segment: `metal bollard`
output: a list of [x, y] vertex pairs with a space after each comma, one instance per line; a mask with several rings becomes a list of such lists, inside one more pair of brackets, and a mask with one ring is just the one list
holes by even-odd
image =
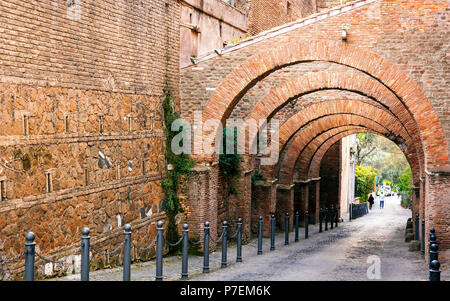
[[295, 214], [295, 242], [298, 242], [299, 240], [299, 214], [298, 210]]
[[335, 218], [335, 227], [338, 227], [339, 215], [339, 211], [340, 207], [336, 207]]
[[322, 207], [321, 209], [320, 207], [319, 214], [319, 233], [323, 232], [322, 231], [323, 214], [323, 212]]
[[424, 254], [425, 252], [425, 221], [426, 220], [422, 219], [422, 229], [421, 227], [422, 232], [421, 249], [421, 253]]
[[258, 242], [257, 255], [262, 255], [262, 240], [263, 222], [263, 218], [264, 217], [260, 216], [258, 222]]
[[438, 258], [438, 244], [435, 243], [430, 246], [429, 257], [429, 267], [431, 270], [431, 264], [435, 259], [437, 262]]
[[223, 234], [222, 239], [222, 255], [221, 268], [225, 268], [227, 265], [227, 227], [227, 222], [223, 220], [222, 227]]
[[351, 203], [349, 206], [349, 221], [353, 220], [352, 219], [352, 207], [353, 207]]
[[157, 224], [157, 231], [156, 252], [156, 272], [155, 281], [162, 281], [163, 279], [163, 239], [164, 241], [163, 232], [163, 223], [164, 222], [160, 221]]
[[288, 245], [289, 243], [289, 213], [286, 213], [285, 218], [285, 245]]
[[28, 232], [25, 236], [26, 240], [25, 245], [25, 271], [24, 280], [27, 281], [34, 281], [34, 274], [35, 252], [35, 247], [36, 243], [34, 242], [35, 236], [36, 235], [32, 232]]
[[238, 218], [237, 225], [237, 253], [236, 262], [242, 262], [242, 219], [240, 218]]
[[204, 227], [204, 256], [203, 269], [203, 273], [209, 273], [209, 253], [210, 233], [210, 227], [209, 222], [205, 222]]
[[439, 272], [440, 265], [439, 261], [435, 260], [431, 262], [431, 267], [429, 271], [429, 280], [432, 281], [440, 281], [440, 270]]
[[130, 281], [131, 261], [131, 225], [127, 224], [124, 227], [124, 250], [123, 257], [124, 255], [123, 262], [123, 281]]
[[189, 232], [188, 225], [184, 223], [182, 231], [182, 258], [182, 266], [181, 279], [184, 280], [188, 279], [188, 258], [189, 238], [188, 236]]
[[329, 211], [327, 207], [325, 210], [325, 231], [328, 231], [328, 225]]
[[273, 213], [271, 216], [271, 235], [270, 233], [271, 239], [271, 244], [270, 251], [276, 250], [275, 249], [275, 216]]
[[431, 244], [436, 242], [436, 239], [435, 230], [433, 227], [431, 230], [430, 228], [429, 241], [430, 247], [431, 245]]
[[333, 229], [334, 227], [334, 207], [335, 206], [331, 205], [330, 212], [330, 219], [329, 217], [330, 225], [330, 229]]
[[305, 239], [308, 239], [309, 231], [309, 211], [306, 211], [305, 216]]
[[89, 233], [90, 235], [90, 229], [86, 227], [85, 226], [82, 230], [82, 241], [81, 248], [82, 246], [81, 255], [81, 281], [89, 281], [90, 259], [90, 238]]
[[417, 212], [415, 219], [415, 240], [417, 240], [418, 242], [419, 238], [419, 215]]

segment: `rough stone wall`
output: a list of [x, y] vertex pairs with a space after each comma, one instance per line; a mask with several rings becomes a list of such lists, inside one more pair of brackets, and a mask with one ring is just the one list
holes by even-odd
[[[6, 187], [0, 203], [0, 241], [2, 260], [18, 254], [23, 250], [24, 233], [34, 231], [41, 255], [51, 254], [56, 258], [68, 255], [79, 246], [82, 226], [90, 227], [92, 240], [100, 248], [113, 248], [123, 237], [122, 225], [130, 222], [134, 228], [133, 239], [140, 247], [154, 239], [151, 224], [164, 217], [163, 193], [160, 182], [165, 168], [163, 151], [162, 108], [163, 89], [169, 89], [176, 100], [179, 95], [179, 28], [180, 6], [177, 1], [146, 0], [142, 1], [82, 1], [43, 0], [35, 2], [19, 1], [0, 3], [0, 30], [2, 34], [2, 45], [0, 49], [0, 179]], [[65, 273], [74, 266], [70, 263], [61, 268], [37, 266], [39, 276]], [[17, 276], [23, 269], [23, 261], [18, 260], [7, 267]], [[113, 163], [110, 168], [99, 166], [99, 150]], [[104, 263], [98, 257], [93, 260], [93, 268]], [[138, 252], [137, 257], [147, 257]]]

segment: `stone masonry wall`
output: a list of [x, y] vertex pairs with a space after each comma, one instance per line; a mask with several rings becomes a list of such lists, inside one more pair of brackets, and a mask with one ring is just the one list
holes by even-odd
[[[160, 183], [165, 169], [162, 103], [164, 89], [169, 89], [177, 101], [179, 96], [179, 33], [180, 3], [172, 0], [115, 1], [85, 1], [41, 0], [37, 1], [1, 1], [0, 6], [0, 29], [1, 34], [0, 61], [0, 179], [4, 188], [0, 202], [0, 244], [2, 260], [22, 252], [25, 232], [34, 231], [41, 255], [60, 258], [73, 252], [79, 245], [82, 226], [91, 228], [92, 244], [103, 250], [112, 249], [123, 239], [122, 226], [130, 222], [134, 230], [133, 240], [142, 248], [154, 239], [154, 223], [164, 218], [164, 194]], [[39, 261], [37, 267], [39, 277], [68, 273], [76, 269], [76, 259], [69, 258], [64, 266], [45, 266]], [[23, 268], [23, 260], [18, 260], [6, 267], [12, 277], [18, 278]], [[103, 258], [96, 256], [93, 260], [93, 268], [112, 264]], [[112, 166], [102, 166], [99, 159], [104, 154], [110, 161]], [[133, 258], [144, 259], [152, 255], [135, 252]]]

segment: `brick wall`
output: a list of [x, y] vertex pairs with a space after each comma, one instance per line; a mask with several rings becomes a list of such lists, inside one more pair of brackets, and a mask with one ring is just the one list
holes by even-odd
[[[132, 238], [141, 246], [153, 239], [152, 223], [164, 217], [162, 200], [164, 196], [160, 183], [164, 170], [162, 112], [163, 89], [170, 89], [177, 100], [179, 93], [179, 30], [180, 6], [177, 1], [146, 0], [142, 1], [74, 1], [72, 5], [65, 1], [1, 1], [0, 6], [0, 30], [2, 34], [2, 45], [0, 49], [0, 178], [6, 185], [6, 198], [0, 202], [0, 245], [3, 260], [23, 251], [24, 233], [34, 231], [41, 255], [52, 254], [57, 258], [71, 253], [79, 244], [82, 226], [90, 226], [92, 241], [102, 247], [112, 247], [122, 236], [120, 225], [131, 222], [136, 231]], [[10, 276], [19, 273], [23, 267], [23, 260], [8, 266]], [[99, 166], [99, 151], [111, 159], [111, 168]], [[67, 266], [59, 269], [55, 265], [47, 275], [68, 272]], [[43, 271], [41, 263], [38, 268], [42, 277]]]
[[287, 23], [314, 13], [316, 11], [315, 0], [275, 0], [271, 1], [263, 0], [251, 0], [249, 7], [249, 34], [254, 35], [280, 25]]

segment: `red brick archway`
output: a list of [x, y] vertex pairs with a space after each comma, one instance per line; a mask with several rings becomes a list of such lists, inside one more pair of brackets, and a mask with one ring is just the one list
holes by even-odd
[[[368, 128], [376, 131], [381, 135], [388, 136], [394, 134], [406, 143], [407, 147], [405, 154], [413, 169], [417, 180], [420, 172], [418, 159], [414, 149], [412, 139], [406, 132], [398, 120], [396, 120], [392, 114], [380, 107], [360, 101], [352, 100], [329, 100], [314, 104], [297, 113], [286, 121], [280, 128], [280, 145], [281, 153], [285, 150], [285, 155], [282, 161], [279, 181], [284, 184], [288, 184], [292, 183], [292, 171], [295, 163], [306, 145], [310, 148], [314, 148], [315, 144], [310, 142], [319, 134], [325, 132], [330, 129], [348, 125], [362, 125]], [[278, 168], [265, 167], [272, 171], [273, 177], [277, 177], [278, 172]], [[289, 148], [285, 149], [288, 144]]]
[[[421, 140], [424, 144], [416, 146], [424, 149], [426, 168], [449, 165], [447, 145], [442, 127], [436, 114], [430, 102], [414, 81], [393, 64], [374, 53], [357, 47], [342, 43], [330, 41], [307, 40], [286, 41], [277, 47], [263, 51], [251, 57], [244, 63], [234, 70], [219, 86], [213, 94], [205, 107], [203, 114], [204, 121], [211, 119], [217, 119], [223, 122], [229, 117], [233, 109], [246, 92], [259, 81], [275, 71], [287, 66], [312, 61], [326, 61], [344, 65], [361, 71], [369, 75], [396, 95], [398, 99], [402, 102], [410, 113], [418, 127]], [[211, 130], [216, 133], [217, 128]]]
[[[408, 134], [413, 140], [412, 147], [416, 149], [419, 160], [419, 165], [423, 174], [423, 168], [422, 163], [424, 159], [423, 149], [417, 127], [406, 109], [393, 93], [387, 89], [378, 82], [368, 77], [351, 73], [339, 72], [318, 72], [316, 73], [310, 73], [292, 80], [272, 89], [269, 94], [260, 100], [249, 115], [247, 119], [259, 119], [270, 118], [285, 105], [291, 100], [303, 95], [326, 89], [335, 89], [349, 91], [353, 93], [363, 94], [367, 99], [375, 100], [400, 123]], [[254, 141], [254, 137], [250, 137], [249, 141]]]

